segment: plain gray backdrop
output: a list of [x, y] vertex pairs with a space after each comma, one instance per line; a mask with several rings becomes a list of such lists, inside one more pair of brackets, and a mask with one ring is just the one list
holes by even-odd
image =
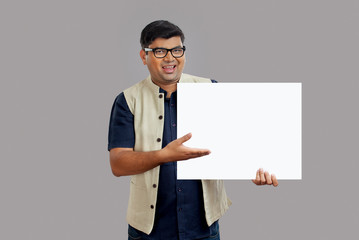
[[72, 0], [52, 1], [46, 0], [20, 1], [2, 0], [0, 4], [0, 104], [1, 108], [0, 141], [0, 239], [67, 240], [127, 239], [126, 211], [129, 189], [129, 177], [112, 177], [108, 158], [107, 145], [108, 122], [112, 104], [116, 96], [126, 88], [145, 78], [149, 74], [139, 57], [139, 39], [141, 30], [152, 20], [167, 19], [180, 26], [186, 35], [187, 63], [184, 72], [225, 82], [303, 82], [303, 181], [281, 181], [278, 188], [256, 186], [249, 181], [226, 181], [227, 192], [233, 202], [231, 209], [220, 221], [222, 239], [349, 239], [356, 236], [359, 223], [358, 191], [359, 77], [358, 69], [359, 63], [359, 1], [307, 0], [280, 0], [212, 1], [198, 0], [166, 1]]

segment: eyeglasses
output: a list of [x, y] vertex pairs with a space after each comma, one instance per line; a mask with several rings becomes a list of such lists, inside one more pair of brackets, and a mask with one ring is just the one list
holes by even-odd
[[172, 48], [173, 49], [159, 48], [152, 48], [154, 49], [148, 48], [144, 48], [144, 49], [146, 53], [150, 51], [152, 51], [153, 52], [155, 57], [158, 58], [162, 58], [166, 57], [166, 56], [169, 50], [174, 58], [179, 58], [183, 56], [186, 49], [184, 45], [182, 48], [178, 47]]

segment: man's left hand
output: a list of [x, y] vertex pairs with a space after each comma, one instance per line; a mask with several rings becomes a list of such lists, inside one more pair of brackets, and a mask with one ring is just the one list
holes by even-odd
[[253, 179], [252, 182], [257, 185], [272, 185], [275, 187], [279, 186], [278, 185], [278, 180], [277, 180], [275, 175], [273, 174], [270, 175], [269, 172], [265, 171], [265, 173], [261, 167], [256, 173], [256, 179]]

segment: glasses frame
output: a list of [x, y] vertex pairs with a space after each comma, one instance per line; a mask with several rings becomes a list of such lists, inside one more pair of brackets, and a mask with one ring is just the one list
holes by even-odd
[[[176, 47], [171, 49], [161, 48], [162, 47], [156, 48], [152, 48], [154, 49], [148, 48], [144, 48], [144, 50], [146, 53], [147, 55], [147, 52], [153, 52], [154, 56], [157, 58], [165, 58], [167, 56], [168, 52], [171, 52], [171, 55], [175, 58], [180, 58], [184, 55], [186, 48], [185, 46], [181, 47]], [[177, 57], [174, 56], [172, 52], [172, 51], [176, 49], [181, 49], [183, 50], [183, 54], [181, 56]], [[166, 54], [162, 57], [157, 57], [155, 53], [156, 50], [159, 50], [157, 49], [166, 50]]]

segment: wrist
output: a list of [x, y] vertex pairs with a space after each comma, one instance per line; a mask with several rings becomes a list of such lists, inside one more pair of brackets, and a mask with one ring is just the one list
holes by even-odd
[[168, 154], [166, 148], [162, 148], [162, 149], [155, 152], [155, 159], [157, 159], [157, 160], [159, 164], [159, 165], [164, 163], [168, 162]]

